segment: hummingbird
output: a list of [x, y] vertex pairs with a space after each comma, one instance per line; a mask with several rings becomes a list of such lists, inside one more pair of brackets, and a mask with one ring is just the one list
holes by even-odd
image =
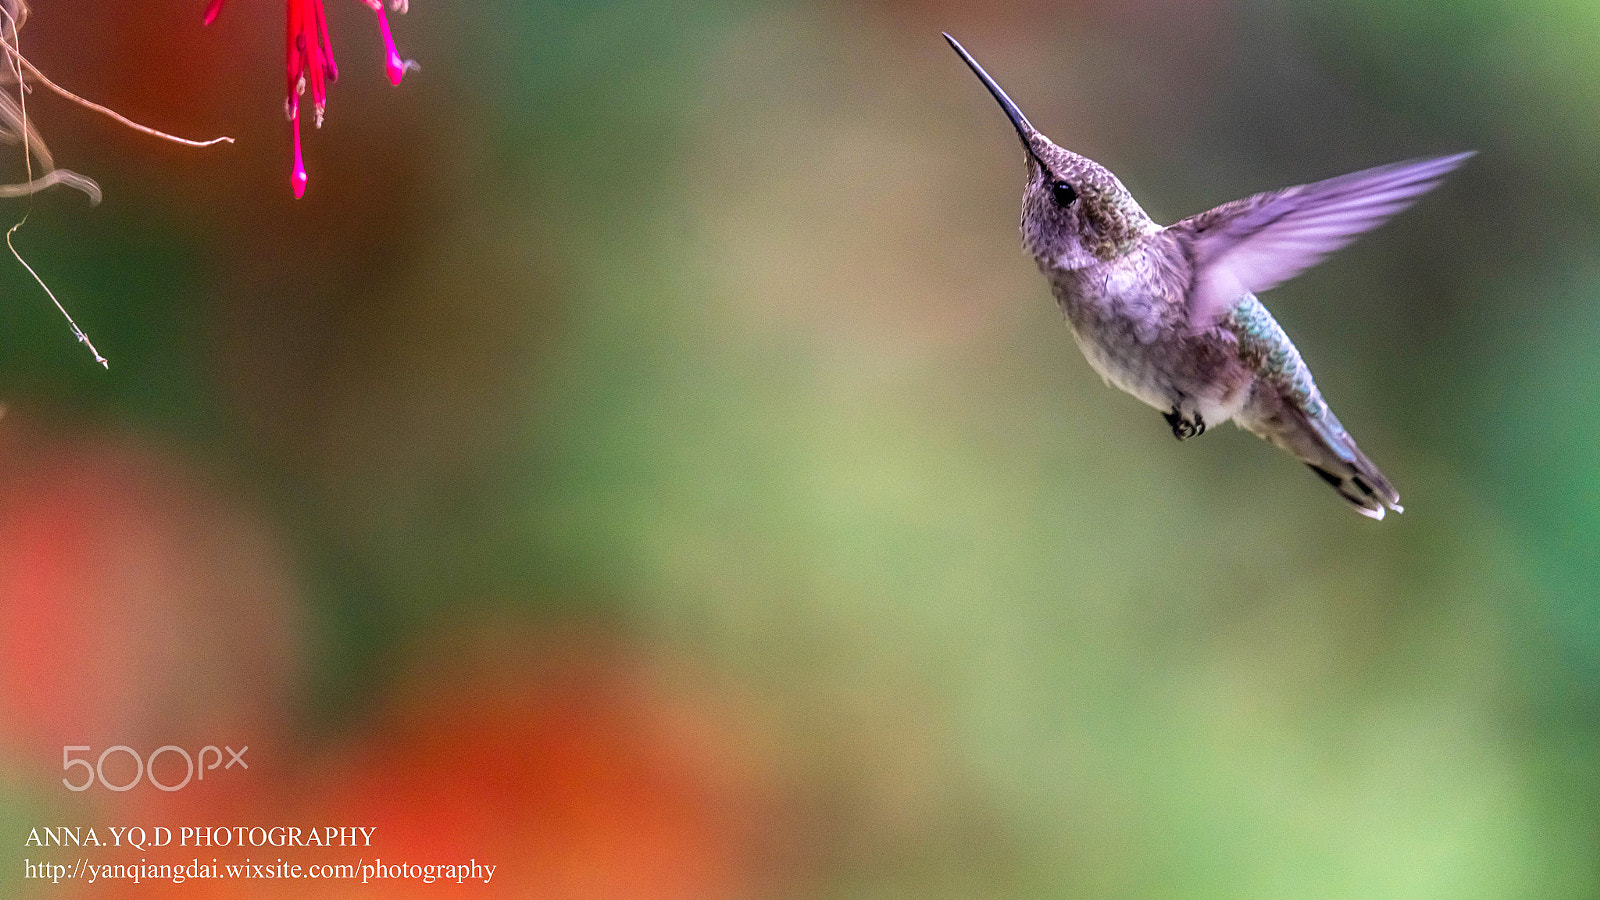
[[1154, 222], [1112, 171], [1056, 144], [1031, 125], [1017, 106], [957, 40], [943, 35], [999, 103], [1022, 140], [1028, 172], [1021, 215], [1022, 242], [1048, 280], [1077, 345], [1103, 379], [1160, 411], [1177, 440], [1187, 440], [1229, 420], [1295, 456], [1361, 514], [1380, 521], [1387, 511], [1403, 512], [1396, 489], [1357, 445], [1327, 405], [1295, 345], [1255, 295], [1294, 277], [1415, 202], [1473, 154], [1469, 152], [1392, 164], [1236, 200], [1165, 227]]

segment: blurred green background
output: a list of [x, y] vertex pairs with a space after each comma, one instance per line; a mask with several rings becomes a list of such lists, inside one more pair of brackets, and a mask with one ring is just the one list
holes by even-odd
[[[38, 0], [22, 49], [57, 81], [139, 120], [193, 137], [233, 134], [237, 145], [197, 151], [154, 142], [37, 91], [29, 105], [59, 164], [97, 177], [107, 201], [41, 194], [16, 241], [112, 362], [99, 371], [18, 265], [0, 265], [0, 836], [0, 895], [69, 892], [22, 878], [26, 830], [43, 824], [377, 824], [384, 859], [498, 861], [504, 872], [482, 895], [541, 897], [1579, 898], [1600, 895], [1600, 88], [1600, 5], [1543, 0], [948, 2], [414, 2], [395, 38], [423, 70], [390, 88], [369, 10], [328, 0], [341, 77], [323, 129], [306, 133], [309, 195], [291, 200], [282, 95], [282, 5], [235, 0], [208, 30], [196, 2]], [[1246, 194], [1410, 157], [1476, 147], [1481, 154], [1414, 210], [1266, 298], [1352, 433], [1399, 487], [1408, 512], [1379, 525], [1358, 517], [1292, 459], [1231, 427], [1179, 446], [1156, 413], [1102, 384], [1081, 358], [1015, 232], [1023, 160], [1004, 118], [940, 33], [958, 35], [1048, 135], [1112, 168], [1162, 223]], [[61, 746], [249, 744], [255, 765], [170, 794], [61, 788]], [[347, 896], [351, 885], [188, 884], [195, 895]]]

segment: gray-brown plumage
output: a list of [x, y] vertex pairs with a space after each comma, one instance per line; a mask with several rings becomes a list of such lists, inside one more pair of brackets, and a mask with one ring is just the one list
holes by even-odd
[[1390, 165], [1234, 201], [1165, 228], [1151, 220], [1116, 176], [1095, 162], [1061, 148], [1042, 135], [958, 42], [944, 35], [1003, 107], [1022, 140], [1029, 166], [1022, 211], [1022, 242], [1049, 280], [1074, 337], [1091, 365], [1109, 382], [1161, 411], [1180, 441], [1229, 420], [1298, 457], [1362, 514], [1380, 520], [1387, 510], [1402, 511], [1396, 490], [1356, 445], [1324, 401], [1296, 348], [1255, 295], [1294, 276], [1411, 204], [1472, 154], [1468, 153]]

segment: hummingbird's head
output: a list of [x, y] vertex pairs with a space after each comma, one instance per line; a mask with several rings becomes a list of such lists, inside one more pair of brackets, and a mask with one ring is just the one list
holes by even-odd
[[1158, 228], [1114, 174], [1093, 161], [1056, 145], [1030, 124], [1013, 101], [957, 41], [945, 33], [945, 38], [991, 92], [1015, 127], [1026, 153], [1029, 178], [1024, 191], [1021, 228], [1025, 247], [1042, 265], [1059, 269], [1080, 268], [1117, 257], [1135, 239]]

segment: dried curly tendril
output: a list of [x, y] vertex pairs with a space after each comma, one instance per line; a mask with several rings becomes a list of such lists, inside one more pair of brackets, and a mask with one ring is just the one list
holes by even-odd
[[94, 180], [79, 173], [55, 167], [50, 151], [41, 134], [27, 118], [18, 92], [29, 89], [22, 84], [22, 72], [15, 46], [16, 37], [28, 15], [26, 0], [0, 0], [0, 38], [7, 52], [6, 64], [0, 67], [0, 141], [13, 145], [22, 144], [25, 154], [32, 156], [27, 165], [32, 171], [28, 180], [18, 183], [0, 184], [0, 198], [11, 198], [29, 195], [58, 184], [81, 190], [93, 204], [98, 204], [102, 198], [101, 190]]

